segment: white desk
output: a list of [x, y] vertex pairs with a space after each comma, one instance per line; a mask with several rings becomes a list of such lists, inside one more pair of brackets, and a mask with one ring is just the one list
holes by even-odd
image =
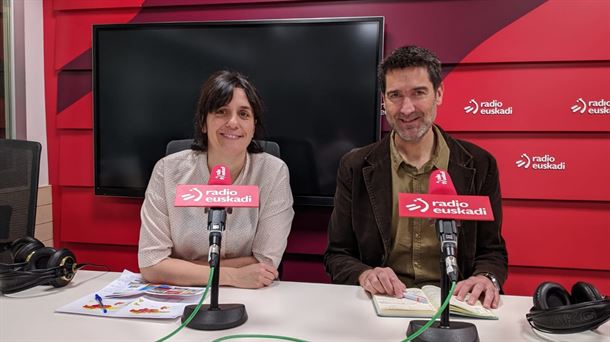
[[[235, 334], [268, 334], [289, 336], [311, 341], [399, 341], [404, 339], [410, 318], [383, 318], [376, 315], [371, 301], [360, 287], [354, 286], [284, 282], [277, 282], [267, 288], [255, 290], [220, 288], [219, 303], [244, 303], [249, 317], [245, 324], [237, 328], [221, 331], [202, 331], [185, 328], [169, 341], [209, 341], [219, 337]], [[19, 293], [0, 297], [0, 341], [153, 341], [165, 336], [180, 325], [180, 320], [166, 320], [109, 318], [72, 314], [54, 313], [55, 309], [102, 288], [121, 274], [115, 273], [80, 271], [68, 286], [58, 289], [41, 286]], [[610, 341], [610, 323], [606, 323], [596, 331], [567, 335], [545, 334], [533, 331], [525, 319], [525, 313], [529, 311], [532, 303], [531, 297], [503, 296], [499, 311], [500, 321], [471, 320], [477, 327], [481, 341]], [[236, 341], [253, 341], [253, 339], [241, 339]]]

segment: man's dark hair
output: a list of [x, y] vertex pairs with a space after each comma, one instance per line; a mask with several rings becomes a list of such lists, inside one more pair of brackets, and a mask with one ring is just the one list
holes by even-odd
[[247, 147], [247, 151], [251, 153], [258, 153], [262, 152], [262, 148], [255, 142], [255, 139], [261, 139], [264, 131], [262, 121], [263, 103], [256, 89], [245, 76], [237, 72], [223, 70], [215, 72], [203, 84], [199, 99], [196, 113], [194, 119], [194, 142], [191, 148], [195, 150], [207, 151], [208, 140], [207, 133], [203, 133], [203, 129], [205, 125], [208, 114], [216, 111], [227, 104], [232, 100], [234, 88], [239, 88], [243, 89], [250, 105], [252, 107], [253, 117], [255, 121], [255, 130], [253, 140]]
[[381, 87], [381, 93], [385, 95], [386, 87], [386, 81], [385, 76], [389, 71], [411, 67], [424, 67], [427, 69], [429, 77], [435, 91], [437, 90], [440, 85], [442, 80], [441, 75], [441, 63], [437, 56], [428, 50], [424, 48], [416, 46], [405, 46], [396, 49], [382, 61], [378, 68], [378, 81]]

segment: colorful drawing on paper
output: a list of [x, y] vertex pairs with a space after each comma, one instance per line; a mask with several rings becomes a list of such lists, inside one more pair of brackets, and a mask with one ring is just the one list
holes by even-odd
[[[115, 311], [123, 307], [128, 304], [130, 304], [128, 302], [120, 301], [117, 301], [113, 302], [109, 302], [112, 304], [104, 304], [103, 307], [108, 310]], [[89, 310], [102, 310], [102, 306], [97, 302], [93, 301], [90, 301], [81, 307], [84, 309]]]
[[154, 305], [153, 302], [145, 300], [141, 298], [131, 304], [133, 307], [128, 312], [135, 314], [157, 314], [170, 313], [170, 307], [166, 305]]

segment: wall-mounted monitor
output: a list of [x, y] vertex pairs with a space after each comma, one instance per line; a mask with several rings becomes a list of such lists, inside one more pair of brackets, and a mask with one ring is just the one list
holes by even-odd
[[380, 99], [376, 77], [376, 68], [382, 56], [383, 36], [383, 17], [360, 17], [351, 18], [244, 21], [95, 25], [93, 32], [93, 86], [94, 104], [95, 194], [101, 195], [140, 197], [144, 194], [154, 163], [164, 156], [166, 144], [171, 140], [190, 138], [193, 133], [193, 117], [202, 82], [215, 71], [223, 68], [238, 71], [249, 77], [259, 91], [265, 105], [263, 117], [266, 139], [279, 143], [282, 157], [289, 167], [293, 194], [297, 204], [331, 205], [336, 183], [336, 173], [340, 157], [353, 148], [371, 143], [379, 139], [379, 111]]

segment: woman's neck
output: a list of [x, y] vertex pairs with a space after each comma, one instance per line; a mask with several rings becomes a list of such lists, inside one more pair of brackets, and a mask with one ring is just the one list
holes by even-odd
[[226, 165], [229, 169], [231, 178], [233, 183], [237, 179], [245, 166], [246, 160], [246, 153], [240, 154], [242, 155], [230, 156], [224, 155], [222, 156], [212, 151], [208, 150], [207, 153], [207, 162], [208, 170], [212, 170], [215, 165], [222, 164]]

